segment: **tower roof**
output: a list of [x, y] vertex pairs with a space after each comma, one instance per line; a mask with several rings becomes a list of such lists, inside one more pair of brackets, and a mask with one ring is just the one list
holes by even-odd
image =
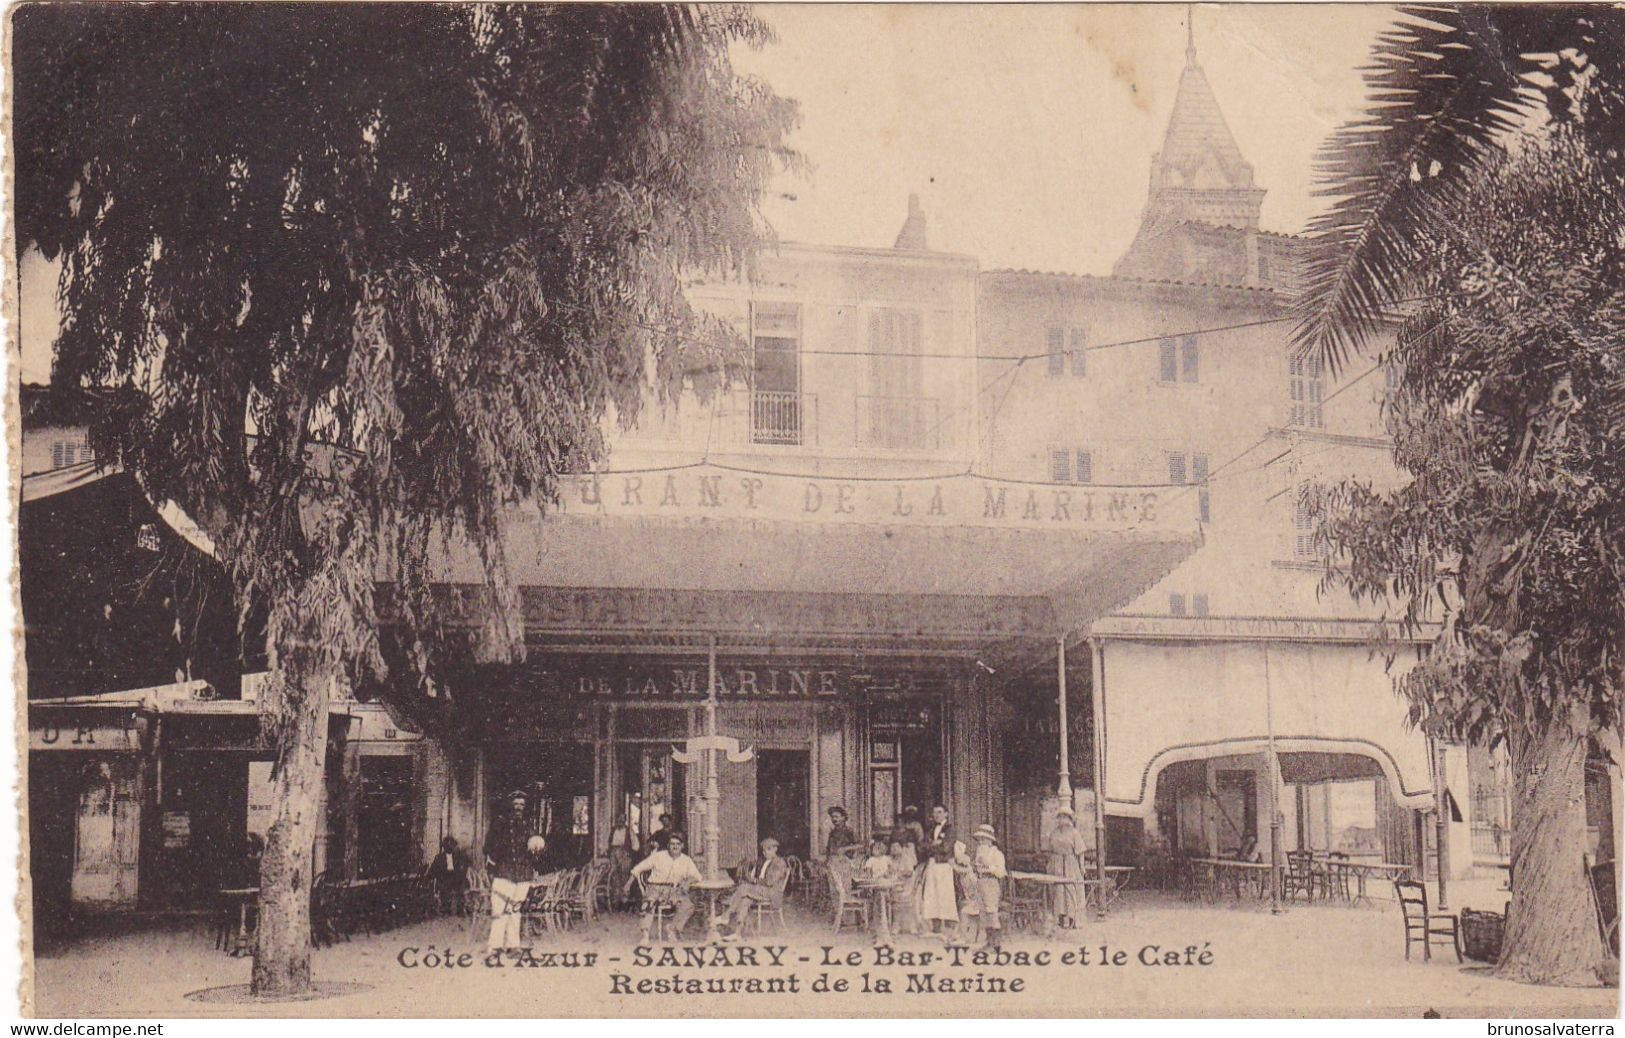
[[1247, 163], [1228, 126], [1192, 45], [1186, 46], [1187, 63], [1182, 72], [1162, 148], [1155, 160], [1163, 186], [1207, 189], [1250, 188], [1254, 186], [1251, 166]]

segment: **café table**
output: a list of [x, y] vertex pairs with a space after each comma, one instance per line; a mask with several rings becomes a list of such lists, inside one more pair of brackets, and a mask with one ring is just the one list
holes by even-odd
[[[1061, 887], [1082, 887], [1084, 891], [1084, 900], [1087, 904], [1091, 899], [1091, 890], [1098, 886], [1098, 880], [1091, 878], [1074, 878], [1039, 872], [1011, 871], [1006, 874], [1013, 883], [1025, 883], [1041, 886], [1047, 893]], [[1045, 896], [1046, 907], [1042, 917], [1044, 921], [1043, 935], [1047, 936], [1053, 934], [1056, 924], [1053, 899]]]
[[1356, 893], [1350, 904], [1371, 903], [1367, 888], [1367, 881], [1370, 876], [1391, 881], [1411, 871], [1414, 866], [1407, 864], [1386, 862], [1340, 861], [1336, 864], [1355, 877], [1357, 886]]
[[227, 951], [233, 958], [252, 954], [252, 946], [248, 925], [249, 908], [256, 903], [259, 895], [259, 886], [241, 888], [226, 888], [219, 891], [220, 897], [236, 901], [238, 909], [238, 925], [236, 933], [229, 941]]
[[[1239, 899], [1242, 882], [1249, 879], [1258, 880], [1265, 874], [1270, 873], [1274, 868], [1268, 863], [1219, 858], [1196, 858], [1190, 860], [1207, 868], [1211, 877], [1211, 886], [1217, 886], [1220, 872], [1229, 872], [1235, 897]], [[1267, 890], [1267, 882], [1262, 889]]]
[[713, 880], [702, 880], [692, 884], [691, 889], [699, 892], [705, 897], [708, 925], [706, 943], [720, 943], [721, 939], [718, 916], [718, 903], [723, 894], [733, 889], [735, 884], [732, 879], [725, 875]]
[[860, 874], [853, 878], [853, 889], [868, 896], [872, 907], [871, 917], [874, 928], [874, 941], [877, 946], [890, 944], [892, 940], [891, 921], [891, 904], [894, 893], [903, 885], [902, 877], [871, 878]]

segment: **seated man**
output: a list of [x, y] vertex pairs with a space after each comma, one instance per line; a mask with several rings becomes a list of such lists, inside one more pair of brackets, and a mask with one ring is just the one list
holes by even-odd
[[766, 904], [776, 908], [781, 907], [789, 871], [787, 862], [778, 856], [779, 844], [774, 837], [766, 837], [760, 843], [761, 856], [752, 863], [741, 865], [739, 872], [739, 884], [729, 897], [725, 909], [732, 932], [731, 937], [736, 939], [752, 905]]
[[633, 867], [625, 890], [630, 893], [633, 882], [640, 880], [645, 884], [640, 927], [641, 942], [648, 943], [652, 918], [657, 905], [673, 905], [673, 934], [680, 934], [695, 909], [689, 894], [689, 887], [703, 878], [692, 858], [684, 853], [685, 840], [680, 832], [667, 832], [665, 848], [655, 852]]

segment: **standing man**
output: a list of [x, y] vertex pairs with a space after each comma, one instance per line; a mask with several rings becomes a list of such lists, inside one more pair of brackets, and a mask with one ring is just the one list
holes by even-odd
[[680, 936], [695, 907], [689, 895], [690, 885], [701, 882], [703, 878], [692, 858], [684, 852], [685, 841], [681, 833], [670, 831], [666, 835], [665, 849], [656, 851], [632, 868], [626, 891], [630, 893], [632, 883], [642, 878], [645, 884], [640, 925], [640, 943], [647, 944], [653, 915], [657, 905], [673, 905], [673, 936]]
[[761, 854], [754, 862], [742, 865], [740, 869], [740, 884], [730, 896], [726, 904], [726, 911], [731, 932], [727, 939], [737, 940], [752, 905], [765, 904], [775, 908], [782, 907], [785, 886], [789, 877], [788, 863], [778, 855], [779, 843], [774, 837], [766, 837], [760, 843]]
[[[492, 951], [522, 948], [521, 912], [534, 872], [530, 842], [534, 834], [529, 833], [526, 820], [527, 796], [523, 790], [516, 789], [509, 796], [509, 813], [493, 820], [484, 844], [484, 858], [491, 877], [491, 924], [489, 947]], [[538, 835], [533, 838], [539, 843], [542, 838]]]
[[829, 808], [828, 813], [831, 823], [831, 829], [826, 842], [826, 858], [832, 859], [838, 856], [844, 856], [848, 847], [855, 846], [858, 842], [855, 834], [848, 824], [848, 814], [842, 806], [837, 805]]
[[665, 849], [667, 840], [672, 831], [673, 820], [670, 814], [663, 813], [658, 815], [658, 828], [650, 835], [650, 853], [652, 854]]

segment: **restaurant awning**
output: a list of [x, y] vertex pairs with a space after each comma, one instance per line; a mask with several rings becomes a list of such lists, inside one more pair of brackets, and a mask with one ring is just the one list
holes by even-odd
[[1095, 624], [1093, 634], [1104, 639], [1105, 787], [1108, 813], [1146, 817], [1153, 810], [1157, 779], [1168, 766], [1181, 761], [1264, 754], [1273, 740], [1287, 782], [1383, 776], [1400, 806], [1425, 809], [1433, 802], [1426, 736], [1409, 724], [1407, 704], [1392, 685], [1392, 674], [1370, 653], [1375, 624], [1356, 620], [1277, 620], [1254, 618], [1113, 617]]
[[[878, 637], [1046, 638], [1075, 633], [1142, 592], [1201, 545], [1194, 496], [1162, 488], [1059, 487], [959, 477], [890, 481], [751, 475], [701, 466], [627, 476], [583, 478], [566, 485], [561, 506], [544, 517], [533, 509], [513, 514], [506, 530], [507, 561], [515, 583], [527, 588], [570, 589], [624, 604], [650, 600], [651, 590], [690, 601], [748, 599], [754, 607], [731, 621], [759, 634], [818, 633], [818, 628], [841, 627], [841, 612], [862, 616], [860, 633]], [[682, 615], [643, 615], [627, 608], [601, 610], [603, 629], [635, 629], [656, 620], [679, 630], [729, 627], [730, 610], [700, 607], [686, 624]], [[462, 544], [444, 552], [436, 563], [437, 578], [451, 585], [477, 585], [482, 574], [472, 549]], [[546, 610], [537, 610], [531, 629], [550, 627]], [[561, 626], [589, 627], [584, 614]]]

